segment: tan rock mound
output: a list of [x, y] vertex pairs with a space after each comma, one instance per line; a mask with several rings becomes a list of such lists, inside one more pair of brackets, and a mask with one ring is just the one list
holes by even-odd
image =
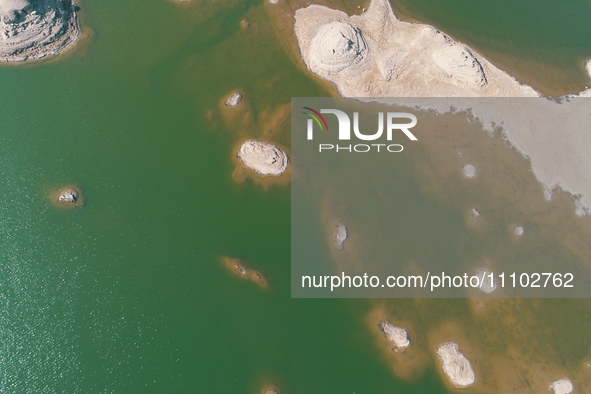
[[268, 281], [260, 272], [253, 269], [247, 267], [240, 259], [228, 257], [223, 257], [222, 260], [224, 264], [231, 272], [239, 277], [244, 280], [252, 281], [261, 287], [266, 288], [268, 287]]
[[345, 69], [368, 60], [369, 50], [364, 37], [360, 29], [349, 24], [338, 22], [333, 22], [323, 26], [312, 40], [310, 46], [309, 56], [310, 68], [315, 72], [321, 75], [329, 75], [341, 72]]
[[82, 206], [84, 203], [84, 198], [81, 190], [78, 186], [74, 185], [68, 185], [54, 191], [50, 195], [50, 199], [52, 204], [57, 207], [61, 208], [72, 209], [76, 207]]
[[475, 382], [475, 375], [472, 369], [469, 361], [462, 353], [458, 351], [458, 347], [456, 343], [447, 343], [442, 345], [436, 350], [442, 362], [442, 367], [445, 374], [447, 376], [454, 386], [461, 387], [467, 387], [471, 385]]
[[348, 230], [345, 224], [340, 223], [335, 226], [335, 227], [334, 231], [332, 235], [333, 240], [333, 244], [336, 249], [339, 250], [343, 249], [344, 245], [344, 241], [348, 238]]
[[473, 50], [431, 26], [400, 21], [395, 16], [388, 0], [371, 0], [368, 10], [360, 15], [351, 15], [324, 6], [312, 5], [296, 10], [294, 27], [303, 61], [312, 72], [334, 83], [341, 94], [347, 97], [464, 97], [485, 96], [508, 97], [516, 96], [535, 97], [540, 95], [529, 86], [521, 85], [509, 75], [497, 68]]
[[75, 42], [79, 36], [75, 7], [72, 0], [0, 0], [0, 62], [17, 62], [38, 59], [48, 56], [57, 55]]
[[410, 337], [408, 333], [405, 329], [395, 326], [388, 321], [381, 321], [378, 326], [385, 336], [394, 346], [392, 349], [394, 352], [399, 353], [404, 352], [409, 345], [410, 347]]
[[226, 107], [235, 108], [239, 105], [243, 98], [243, 94], [239, 92], [234, 92], [225, 100], [224, 104]]
[[243, 143], [237, 155], [245, 166], [253, 170], [260, 175], [272, 175], [276, 176], [280, 175], [286, 171], [288, 164], [288, 158], [286, 153], [278, 147], [269, 143], [257, 140], [249, 140]]

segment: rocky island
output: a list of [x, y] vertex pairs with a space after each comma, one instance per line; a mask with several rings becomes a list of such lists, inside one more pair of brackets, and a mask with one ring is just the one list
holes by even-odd
[[535, 97], [540, 95], [533, 89], [520, 83], [469, 48], [429, 25], [404, 22], [396, 18], [387, 0], [372, 0], [366, 13], [350, 16], [343, 12], [314, 4], [298, 10], [295, 15], [295, 32], [303, 60], [310, 70], [321, 77], [335, 83], [340, 93], [346, 97], [476, 97], [481, 96], [504, 97]]
[[253, 269], [247, 267], [240, 259], [228, 257], [223, 257], [222, 260], [225, 266], [234, 274], [241, 278], [241, 279], [251, 281], [263, 288], [268, 288], [268, 281], [260, 272]]
[[443, 371], [455, 387], [467, 387], [471, 385], [475, 382], [475, 375], [472, 369], [469, 361], [462, 353], [458, 351], [458, 347], [456, 343], [447, 343], [442, 345], [437, 349], [437, 353], [441, 359]]
[[344, 241], [348, 238], [348, 231], [347, 226], [341, 223], [338, 223], [335, 227], [332, 235], [333, 243], [334, 247], [338, 250], [339, 250], [343, 249], [344, 245]]
[[405, 329], [395, 326], [388, 321], [381, 321], [378, 325], [378, 327], [384, 334], [387, 339], [394, 345], [392, 349], [395, 353], [401, 353], [405, 351], [408, 346], [410, 346], [410, 337], [408, 333]]
[[0, 62], [19, 62], [44, 58], [44, 57], [58, 55], [76, 42], [79, 36], [79, 32], [75, 6], [72, 0], [1, 0], [0, 5]]
[[288, 164], [288, 159], [287, 155], [282, 149], [275, 145], [265, 142], [257, 140], [248, 140], [242, 144], [237, 155], [243, 165], [260, 175], [267, 176], [278, 176], [282, 174], [286, 171]]
[[52, 204], [57, 207], [61, 208], [70, 209], [84, 205], [84, 198], [81, 190], [78, 186], [74, 185], [68, 185], [54, 191], [50, 195], [50, 199]]
[[224, 105], [227, 107], [232, 108], [236, 108], [240, 103], [244, 95], [240, 92], [234, 92], [224, 101]]

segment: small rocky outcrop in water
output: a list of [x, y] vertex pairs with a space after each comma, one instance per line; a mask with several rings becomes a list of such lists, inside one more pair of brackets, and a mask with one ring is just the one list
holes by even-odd
[[259, 272], [253, 269], [247, 267], [240, 259], [228, 257], [223, 257], [222, 260], [224, 264], [232, 273], [236, 275], [242, 279], [251, 281], [264, 288], [268, 288], [268, 282], [266, 278]]
[[278, 147], [269, 143], [257, 140], [249, 140], [243, 143], [237, 155], [245, 166], [253, 170], [260, 175], [280, 175], [286, 171], [288, 163], [288, 158], [286, 153]]
[[0, 0], [0, 62], [18, 62], [43, 58], [47, 56], [57, 55], [75, 42], [79, 36], [75, 7], [72, 0]]
[[392, 350], [397, 353], [403, 353], [410, 344], [410, 337], [408, 333], [405, 329], [395, 326], [388, 321], [384, 320], [378, 324], [379, 329], [383, 332], [385, 336], [394, 346]]
[[476, 177], [477, 176], [477, 172], [475, 167], [471, 164], [465, 164], [461, 169], [463, 174], [465, 178], [470, 179], [472, 179]]
[[470, 223], [473, 224], [478, 221], [478, 220], [480, 216], [480, 212], [475, 208], [473, 208], [470, 212]]
[[[239, 105], [243, 97], [243, 94], [239, 92], [235, 92], [229, 96], [225, 101], [224, 104], [226, 107], [235, 108]], [[246, 26], [243, 25], [243, 27], [248, 27], [250, 24], [247, 21], [246, 23], [248, 23]]]
[[336, 249], [339, 250], [343, 249], [344, 245], [344, 241], [348, 238], [348, 230], [346, 225], [342, 223], [338, 223], [335, 227], [333, 234], [333, 244]]
[[271, 386], [266, 386], [261, 392], [261, 394], [281, 394], [281, 392], [278, 387], [274, 385], [269, 385]]
[[51, 193], [50, 199], [53, 204], [54, 205], [61, 208], [73, 208], [83, 205], [83, 196], [81, 191], [79, 187], [72, 185], [68, 185]]
[[71, 189], [65, 191], [58, 197], [58, 201], [68, 203], [74, 203], [76, 202], [78, 198], [78, 194], [75, 190]]
[[467, 387], [471, 385], [475, 382], [475, 375], [472, 369], [469, 361], [462, 353], [458, 351], [458, 347], [456, 343], [447, 343], [442, 345], [437, 349], [437, 353], [442, 361], [442, 365], [444, 373], [450, 380], [454, 386], [461, 387]]

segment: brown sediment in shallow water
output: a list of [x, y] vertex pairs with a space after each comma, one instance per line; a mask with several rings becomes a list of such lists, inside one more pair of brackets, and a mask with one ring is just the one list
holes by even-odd
[[[588, 217], [578, 217], [572, 209], [572, 197], [565, 193], [555, 193], [550, 201], [545, 200], [539, 184], [529, 169], [528, 160], [508, 145], [499, 132], [492, 136], [476, 132], [478, 125], [467, 125], [461, 116], [433, 116], [431, 124], [427, 119], [424, 126], [428, 131], [440, 123], [448, 131], [423, 140], [420, 148], [409, 151], [412, 170], [422, 194], [443, 207], [451, 207], [457, 211], [458, 227], [450, 223], [450, 231], [465, 232], [472, 238], [473, 252], [461, 262], [469, 273], [484, 267], [498, 273], [515, 259], [515, 252], [525, 250], [532, 262], [545, 257], [550, 242], [558, 255], [571, 256], [584, 268], [590, 254], [589, 243], [591, 223]], [[591, 334], [585, 328], [591, 323], [590, 300], [541, 300], [481, 299], [475, 298], [467, 300], [385, 300], [378, 303], [379, 308], [383, 308], [411, 333], [413, 340], [410, 349], [426, 356], [419, 369], [435, 367], [437, 360], [434, 356], [437, 346], [446, 342], [457, 342], [460, 350], [469, 359], [476, 374], [475, 388], [484, 393], [519, 393], [546, 392], [551, 383], [566, 376], [572, 381], [576, 391], [591, 386], [591, 367], [586, 366], [585, 361], [589, 362]], [[366, 268], [380, 230], [376, 223], [355, 222], [355, 208], [349, 206], [336, 189], [327, 187], [322, 210], [327, 217], [322, 219], [323, 228], [330, 228], [337, 219], [346, 223], [356, 239], [353, 249], [347, 243], [346, 253], [331, 253], [337, 272], [363, 272]], [[466, 159], [478, 165], [479, 177], [469, 181], [464, 179], [459, 169]], [[528, 236], [513, 240], [513, 226], [517, 221], [525, 227]], [[481, 213], [478, 225], [468, 224], [466, 218], [475, 205]], [[370, 333], [376, 334], [376, 340], [384, 340], [376, 326], [378, 318], [373, 318], [368, 326]], [[385, 355], [390, 365], [394, 363], [389, 347]], [[455, 155], [459, 148], [464, 154], [463, 158]], [[327, 244], [331, 238], [327, 230]], [[466, 295], [477, 296], [477, 291]]]
[[[367, 328], [371, 334], [376, 347], [395, 375], [406, 380], [413, 380], [419, 378], [429, 366], [430, 358], [426, 351], [424, 344], [426, 338], [422, 338], [413, 321], [407, 318], [409, 314], [397, 316], [393, 313], [389, 311], [387, 305], [376, 305], [366, 317], [365, 321]], [[402, 328], [407, 331], [412, 342], [403, 352], [397, 352], [393, 350], [393, 344], [384, 334], [380, 327], [380, 323], [386, 321], [390, 322], [394, 325]], [[410, 300], [402, 300], [403, 303], [408, 303]]]
[[[482, 365], [481, 369], [487, 379], [484, 392], [514, 392], [518, 393], [545, 392], [551, 383], [566, 376], [573, 382], [576, 391], [591, 386], [591, 376], [585, 371], [583, 361], [588, 349], [578, 348], [587, 341], [583, 327], [585, 318], [575, 316], [576, 310], [573, 306], [579, 303], [589, 304], [588, 300], [534, 300], [512, 299], [470, 299], [469, 302], [473, 310], [472, 321], [466, 329], [473, 363]], [[570, 303], [572, 310], [563, 310], [563, 302]]]
[[[395, 300], [374, 300], [375, 307], [365, 320], [369, 331], [381, 353], [396, 375], [406, 380], [415, 380], [421, 377], [426, 370], [436, 368], [450, 391], [462, 392], [467, 390], [453, 386], [443, 371], [437, 349], [443, 344], [456, 343], [460, 352], [469, 360], [476, 378], [467, 392], [492, 393], [519, 393], [546, 392], [553, 382], [567, 377], [572, 382], [576, 392], [585, 392], [584, 388], [591, 387], [591, 367], [587, 366], [589, 350], [582, 328], [586, 318], [565, 309], [563, 304], [573, 300], [544, 300], [480, 299], [461, 300], [429, 299], [399, 299]], [[383, 319], [389, 319], [408, 330], [412, 339], [412, 344], [403, 355], [394, 353], [376, 324]], [[589, 304], [589, 300], [577, 300], [583, 303]], [[472, 308], [472, 313], [466, 306], [467, 302]]]
[[84, 205], [84, 195], [81, 189], [78, 185], [71, 184], [62, 187], [51, 192], [49, 196], [51, 204], [54, 206], [61, 209], [73, 209]]
[[239, 259], [225, 256], [221, 260], [227, 269], [232, 273], [240, 278], [244, 280], [250, 281], [254, 283], [263, 288], [268, 288], [268, 282], [266, 278], [258, 271], [248, 267]]

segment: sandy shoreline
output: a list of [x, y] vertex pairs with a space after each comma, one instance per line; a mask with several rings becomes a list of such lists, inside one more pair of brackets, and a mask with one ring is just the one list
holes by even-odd
[[[584, 113], [584, 99], [563, 105], [549, 100], [543, 104], [546, 108], [536, 107], [541, 101], [530, 101], [533, 116], [538, 115], [538, 119], [522, 117], [524, 112], [516, 102], [499, 100], [477, 108], [460, 97], [542, 97], [539, 93], [529, 86], [522, 84], [471, 49], [432, 27], [424, 24], [414, 24], [398, 20], [387, 0], [372, 0], [366, 12], [360, 15], [349, 16], [343, 12], [314, 4], [296, 11], [294, 28], [302, 58], [309, 70], [326, 80], [334, 83], [339, 93], [345, 97], [367, 98], [408, 97], [449, 97], [446, 101], [437, 104], [436, 110], [446, 114], [454, 108], [471, 112], [489, 130], [500, 124], [504, 126], [505, 137], [522, 155], [530, 160], [533, 172], [544, 187], [547, 199], [551, 198], [553, 190], [559, 188], [575, 196], [577, 215], [587, 214], [591, 208], [591, 161], [585, 147], [591, 143], [591, 138], [581, 125], [580, 119], [568, 119], [568, 112]], [[554, 132], [546, 132], [548, 121], [574, 126], [568, 129], [572, 138], [565, 138], [564, 126]], [[536, 135], [529, 126], [532, 122], [544, 131]], [[409, 106], [422, 104], [409, 98], [405, 102]], [[579, 97], [590, 97], [591, 89], [581, 93]], [[555, 114], [561, 114], [565, 117], [558, 122]], [[591, 73], [591, 61], [586, 68]], [[398, 98], [396, 104], [404, 104]]]

